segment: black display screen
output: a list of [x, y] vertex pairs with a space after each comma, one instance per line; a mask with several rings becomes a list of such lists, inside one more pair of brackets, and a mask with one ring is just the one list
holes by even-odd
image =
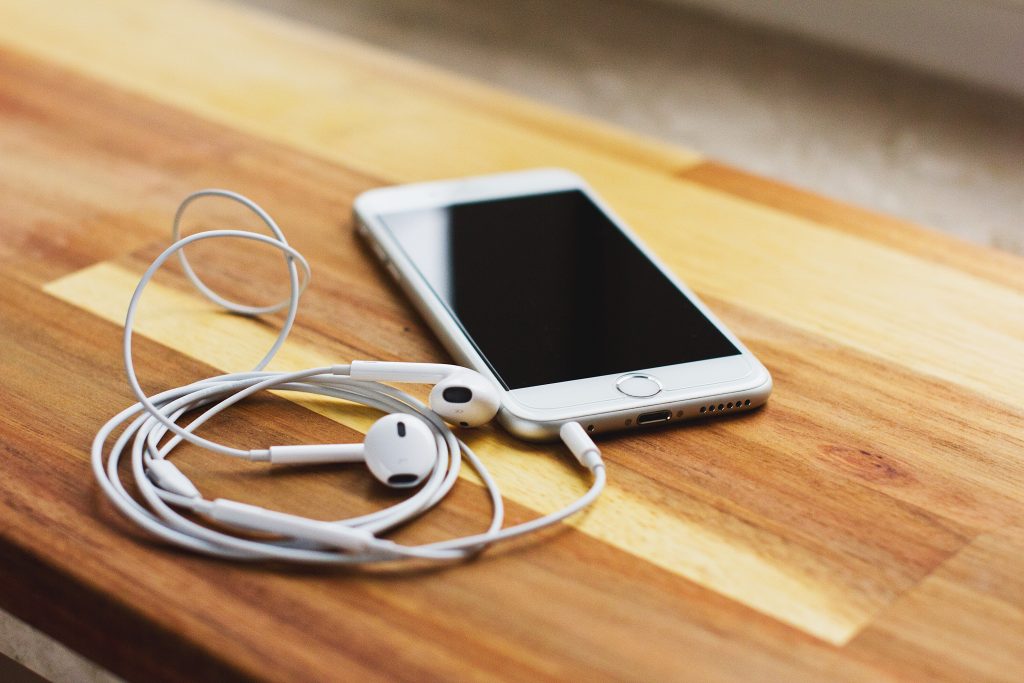
[[734, 355], [739, 351], [582, 191], [573, 190], [453, 205], [441, 209], [419, 210], [383, 215], [385, 224], [440, 298], [445, 302], [507, 390]]

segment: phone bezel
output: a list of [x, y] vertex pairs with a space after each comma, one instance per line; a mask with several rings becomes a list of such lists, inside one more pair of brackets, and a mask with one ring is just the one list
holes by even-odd
[[[538, 169], [528, 171], [381, 188], [365, 192], [356, 199], [354, 211], [360, 231], [436, 332], [448, 350], [461, 362], [489, 376], [502, 389], [502, 422], [514, 432], [529, 439], [550, 436], [562, 422], [587, 418], [593, 423], [598, 416], [623, 415], [664, 406], [671, 409], [673, 417], [692, 417], [681, 408], [706, 399], [745, 396], [749, 407], [763, 403], [771, 389], [771, 379], [766, 369], [728, 328], [723, 325], [701, 300], [669, 270], [579, 176], [564, 169]], [[437, 294], [382, 220], [383, 215], [405, 211], [439, 209], [453, 204], [553, 192], [576, 189], [584, 193], [663, 274], [738, 348], [738, 355], [654, 368], [638, 368], [630, 372], [509, 390], [504, 389], [489, 364], [466, 333], [458, 319]], [[614, 383], [625, 374], [640, 373], [656, 376], [665, 388], [656, 396], [644, 398], [629, 397], [619, 392]], [[613, 425], [607, 418], [596, 422]], [[628, 417], [620, 420], [626, 429]]]

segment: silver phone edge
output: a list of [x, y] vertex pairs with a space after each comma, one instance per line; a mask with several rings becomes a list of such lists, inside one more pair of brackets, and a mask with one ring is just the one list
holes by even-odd
[[[509, 409], [504, 401], [497, 417], [500, 424], [512, 434], [525, 440], [542, 442], [557, 440], [560, 427], [567, 422], [580, 422], [590, 433], [598, 434], [708, 418], [754, 410], [764, 405], [773, 389], [773, 381], [767, 369], [743, 344], [739, 345], [756, 367], [748, 386], [733, 381], [734, 387], [729, 391], [701, 396], [688, 396], [668, 401], [661, 397], [655, 397], [641, 408], [635, 406], [618, 410], [601, 410], [590, 412], [582, 405], [579, 413], [553, 420], [543, 420], [521, 416]], [[356, 233], [376, 257], [379, 264], [402, 290], [445, 348], [458, 363], [482, 372], [488, 376], [493, 375], [489, 367], [480, 367], [476, 359], [466, 354], [454, 338], [447, 322], [438, 316], [425, 299], [425, 295], [407, 278], [400, 275], [367, 220], [353, 207], [353, 223]], [[668, 411], [667, 419], [641, 423], [641, 418], [654, 413], [662, 413]], [[499, 386], [500, 391], [504, 396], [508, 391]]]

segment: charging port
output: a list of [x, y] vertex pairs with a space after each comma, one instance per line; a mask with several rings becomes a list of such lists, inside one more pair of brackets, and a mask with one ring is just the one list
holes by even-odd
[[672, 411], [666, 410], [654, 412], [640, 415], [637, 420], [637, 425], [642, 425], [666, 421], [670, 419]]

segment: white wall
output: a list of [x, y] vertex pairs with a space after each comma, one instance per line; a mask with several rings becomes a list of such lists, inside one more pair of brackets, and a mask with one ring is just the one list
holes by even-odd
[[751, 22], [791, 31], [823, 41], [874, 54], [1019, 95], [1024, 97], [1024, 0], [669, 0], [677, 3], [700, 7]]

